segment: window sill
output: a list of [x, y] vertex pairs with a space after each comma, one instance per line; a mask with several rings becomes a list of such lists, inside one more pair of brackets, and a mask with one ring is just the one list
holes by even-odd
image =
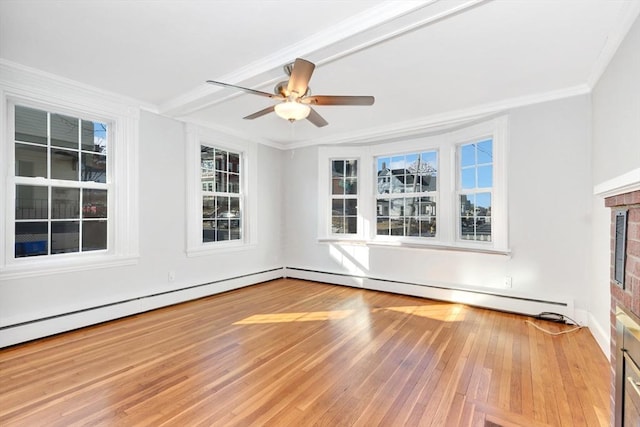
[[491, 247], [488, 245], [465, 245], [449, 243], [428, 243], [401, 241], [380, 241], [356, 239], [328, 238], [319, 238], [318, 243], [331, 243], [345, 245], [350, 245], [376, 247], [393, 247], [411, 249], [419, 249], [477, 253], [507, 256], [511, 255], [511, 249], [499, 249]]
[[102, 268], [107, 268], [124, 266], [137, 264], [138, 260], [138, 256], [113, 256], [106, 255], [102, 256], [95, 256], [71, 260], [49, 259], [40, 261], [36, 261], [30, 258], [23, 258], [29, 261], [23, 263], [21, 258], [15, 264], [7, 265], [0, 269], [0, 281], [48, 275], [90, 270]]

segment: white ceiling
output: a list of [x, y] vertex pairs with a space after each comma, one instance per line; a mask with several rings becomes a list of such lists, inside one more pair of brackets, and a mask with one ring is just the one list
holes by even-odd
[[[425, 129], [465, 116], [494, 112], [507, 107], [589, 91], [640, 10], [640, 0], [473, 0], [397, 1], [355, 0], [179, 0], [113, 1], [0, 0], [0, 55], [2, 59], [133, 98], [152, 111], [201, 124], [281, 148], [315, 144], [363, 140], [388, 133]], [[287, 80], [281, 66], [300, 56], [318, 65], [309, 85], [314, 94], [376, 96], [375, 106], [326, 106], [314, 107], [330, 124], [318, 129], [306, 120], [290, 124], [272, 114], [250, 121], [241, 118], [271, 104], [270, 99], [205, 84], [207, 78], [270, 92], [278, 81]]]

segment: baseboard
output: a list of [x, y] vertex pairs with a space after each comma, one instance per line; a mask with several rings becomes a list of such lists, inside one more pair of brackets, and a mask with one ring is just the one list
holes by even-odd
[[276, 268], [270, 270], [252, 273], [201, 284], [196, 284], [182, 288], [154, 294], [128, 300], [111, 303], [96, 307], [91, 307], [81, 310], [28, 321], [17, 324], [0, 327], [0, 348], [9, 346], [103, 322], [159, 308], [232, 290], [283, 277], [283, 268]]
[[610, 333], [607, 333], [596, 319], [591, 313], [588, 313], [588, 319], [587, 323], [588, 327], [605, 356], [609, 360], [611, 355], [610, 338]]
[[420, 297], [455, 303], [461, 303], [473, 306], [527, 315], [535, 315], [541, 312], [553, 312], [573, 317], [574, 313], [573, 301], [550, 301], [507, 294], [498, 292], [500, 290], [476, 290], [460, 288], [456, 288], [441, 284], [430, 284], [412, 283], [386, 279], [368, 277], [291, 267], [286, 267], [285, 271], [286, 277], [301, 279], [381, 291]]

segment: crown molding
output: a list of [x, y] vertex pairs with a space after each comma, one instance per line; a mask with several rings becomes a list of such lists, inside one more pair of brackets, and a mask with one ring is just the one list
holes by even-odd
[[352, 132], [285, 145], [287, 149], [292, 149], [318, 145], [375, 143], [411, 137], [427, 133], [435, 133], [448, 130], [454, 127], [467, 124], [511, 109], [577, 96], [589, 94], [591, 89], [585, 85], [580, 85], [574, 87], [543, 93], [508, 99], [499, 102], [486, 104], [467, 109], [459, 110], [396, 123], [389, 126], [368, 129], [358, 132]]
[[612, 31], [607, 38], [606, 42], [597, 59], [587, 79], [587, 84], [590, 88], [594, 88], [597, 83], [611, 61], [629, 31], [634, 23], [640, 15], [640, 1], [626, 1], [620, 13], [619, 24], [614, 26]]
[[153, 112], [157, 112], [156, 106], [139, 100], [104, 90], [50, 73], [0, 58], [0, 83], [5, 91], [17, 93], [28, 93], [32, 96], [36, 95], [44, 99], [48, 99], [54, 94], [59, 94], [56, 98], [56, 102], [71, 102], [74, 106], [90, 104], [94, 105], [97, 98], [101, 100], [102, 109], [111, 111], [118, 114], [123, 114], [122, 105], [128, 106], [131, 114], [137, 114], [138, 108], [143, 108]]

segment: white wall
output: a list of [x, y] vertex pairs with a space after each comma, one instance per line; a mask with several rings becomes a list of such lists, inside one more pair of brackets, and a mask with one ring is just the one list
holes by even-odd
[[[509, 112], [510, 135], [508, 161], [509, 224], [511, 256], [425, 249], [340, 245], [317, 242], [317, 186], [313, 178], [317, 175], [317, 148], [292, 149], [286, 156], [285, 181], [286, 265], [293, 268], [359, 275], [418, 284], [487, 291], [552, 301], [571, 301], [584, 318], [589, 301], [587, 294], [591, 198], [589, 161], [590, 121], [590, 101], [587, 95], [515, 109]], [[504, 276], [513, 277], [513, 289], [503, 289]], [[363, 281], [352, 280], [352, 284], [357, 285]]]
[[[640, 17], [635, 22], [593, 90], [592, 97], [593, 136], [592, 141], [592, 188], [640, 168]], [[604, 336], [598, 340], [602, 346], [608, 349], [610, 332], [610, 226], [611, 222], [610, 209], [604, 207], [603, 197], [592, 196], [593, 215], [592, 228], [592, 259], [589, 285], [590, 291], [589, 309], [592, 329], [599, 328]]]
[[[140, 209], [140, 259], [135, 265], [19, 279], [0, 280], [0, 326], [11, 325], [17, 319], [23, 322], [166, 292], [211, 282], [222, 281], [209, 286], [163, 295], [149, 301], [133, 301], [121, 308], [103, 309], [101, 313], [74, 315], [72, 319], [38, 322], [17, 328], [0, 330], [0, 346], [60, 331], [54, 325], [57, 321], [65, 330], [125, 314], [204, 295], [280, 276], [282, 267], [281, 208], [282, 190], [280, 173], [282, 153], [275, 149], [259, 145], [255, 148], [258, 158], [258, 178], [258, 231], [257, 245], [249, 249], [236, 250], [208, 256], [187, 257], [185, 251], [186, 244], [185, 132], [184, 123], [143, 111], [140, 118], [139, 179]], [[272, 270], [279, 269], [271, 274], [260, 274], [230, 281], [226, 279]], [[175, 282], [168, 281], [168, 270], [175, 270]]]

